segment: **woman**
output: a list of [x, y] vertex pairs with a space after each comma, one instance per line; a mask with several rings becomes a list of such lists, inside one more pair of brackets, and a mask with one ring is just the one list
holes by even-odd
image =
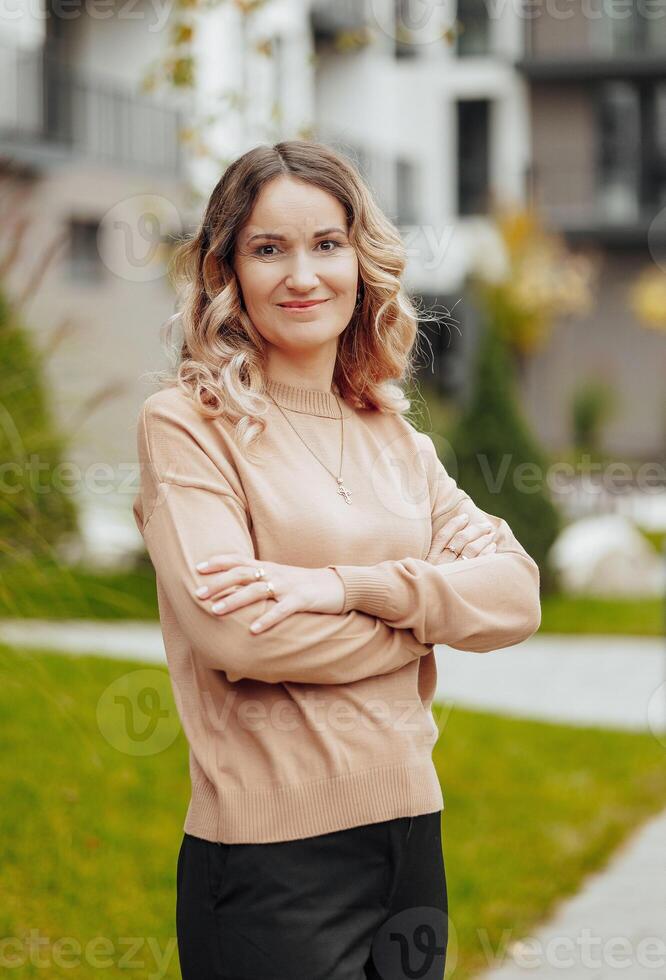
[[180, 245], [173, 266], [185, 289], [178, 373], [144, 402], [137, 433], [142, 482], [133, 510], [156, 571], [161, 623], [176, 703], [188, 742], [192, 790], [177, 866], [177, 937], [183, 980], [265, 980], [442, 977], [448, 940], [447, 897], [441, 838], [442, 793], [431, 755], [438, 733], [430, 708], [436, 685], [435, 643], [481, 652], [520, 642], [537, 630], [540, 621], [539, 570], [503, 520], [480, 510], [445, 471], [430, 440], [403, 417], [409, 405], [395, 381], [409, 376], [417, 333], [417, 315], [401, 284], [406, 255], [398, 232], [381, 212], [352, 164], [315, 141], [292, 141], [254, 148], [231, 164], [214, 189], [197, 233]]

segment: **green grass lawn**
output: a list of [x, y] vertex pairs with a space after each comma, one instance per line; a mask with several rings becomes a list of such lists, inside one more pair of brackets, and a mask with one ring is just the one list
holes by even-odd
[[542, 622], [540, 630], [545, 632], [585, 634], [613, 634], [647, 636], [663, 636], [666, 600], [656, 599], [613, 599], [586, 597], [558, 596], [542, 597]]
[[[10, 974], [17, 977], [130, 977], [143, 980], [179, 977], [175, 932], [175, 868], [189, 794], [187, 746], [177, 721], [166, 668], [90, 657], [77, 658], [0, 647], [0, 718], [3, 746], [1, 826], [4, 852], [1, 874], [0, 928], [2, 937], [17, 937], [17, 947], [4, 948], [24, 964]], [[444, 791], [443, 837], [451, 922], [450, 963], [457, 961], [456, 980], [463, 980], [488, 964], [482, 951], [531, 933], [561, 897], [574, 892], [587, 872], [600, 867], [626, 834], [666, 804], [664, 748], [652, 737], [530, 722], [442, 706], [439, 710], [441, 735], [434, 754]], [[148, 670], [165, 713], [149, 742], [127, 737], [118, 682], [133, 675], [134, 670]], [[24, 943], [32, 935], [33, 942], [49, 940], [34, 949], [48, 967], [31, 962]], [[163, 743], [153, 752], [158, 734]]]
[[145, 564], [135, 571], [102, 572], [61, 565], [45, 564], [17, 564], [7, 568], [0, 567], [0, 617], [121, 620], [128, 619], [149, 620], [159, 618], [153, 565]]
[[[156, 620], [158, 616], [154, 571], [148, 563], [136, 571], [105, 573], [56, 566], [18, 566], [0, 573], [0, 617], [119, 620], [123, 619]], [[543, 596], [541, 632], [659, 636], [664, 632], [666, 599], [638, 599], [616, 600], [559, 596]]]

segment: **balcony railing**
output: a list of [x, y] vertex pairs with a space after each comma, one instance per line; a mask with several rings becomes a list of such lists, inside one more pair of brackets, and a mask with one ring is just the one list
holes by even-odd
[[666, 205], [666, 193], [656, 190], [651, 199], [646, 199], [639, 191], [638, 177], [620, 174], [603, 176], [595, 171], [544, 165], [533, 165], [527, 176], [527, 192], [529, 201], [551, 226], [573, 236], [578, 235], [620, 244], [645, 243], [649, 234], [663, 236], [663, 223], [654, 221]]
[[182, 153], [178, 136], [181, 123], [179, 111], [152, 98], [137, 96], [131, 91], [88, 76], [60, 60], [47, 46], [29, 49], [4, 45], [0, 46], [0, 151], [5, 155], [20, 156], [38, 164], [53, 159], [80, 157], [124, 167], [148, 170], [176, 176], [182, 172]]
[[610, 79], [635, 79], [657, 77], [663, 77], [666, 73], [666, 54], [659, 55], [649, 54], [607, 54], [592, 52], [593, 53], [531, 54], [518, 60], [516, 67], [531, 81], [570, 82]]
[[609, 77], [641, 77], [664, 74], [666, 70], [666, 11], [662, 10], [656, 18], [643, 16], [636, 7], [611, 15], [610, 11], [602, 18], [579, 17], [560, 23], [557, 33], [553, 31], [554, 24], [543, 18], [530, 21], [525, 26], [525, 53], [518, 66], [533, 80], [547, 80], [560, 81]]

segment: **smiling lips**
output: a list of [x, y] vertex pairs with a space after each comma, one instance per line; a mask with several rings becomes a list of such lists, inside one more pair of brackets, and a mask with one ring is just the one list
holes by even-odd
[[294, 301], [277, 304], [286, 309], [307, 309], [327, 301], [323, 299], [322, 300], [308, 301], [302, 302]]

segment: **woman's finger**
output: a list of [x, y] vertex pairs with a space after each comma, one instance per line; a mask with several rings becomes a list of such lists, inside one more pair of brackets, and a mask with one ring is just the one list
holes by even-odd
[[222, 597], [245, 585], [252, 584], [256, 581], [263, 581], [271, 576], [271, 571], [264, 565], [264, 576], [257, 579], [258, 563], [255, 567], [242, 564], [223, 572], [217, 572], [213, 578], [209, 578], [200, 586], [195, 589], [195, 594], [200, 598], [209, 598]]
[[[235, 591], [226, 594], [224, 598], [217, 599], [213, 604], [211, 608], [214, 613], [222, 615], [263, 598], [272, 596], [267, 590], [266, 583], [268, 579], [262, 579], [241, 587]], [[278, 590], [273, 582], [275, 594]]]
[[[242, 585], [221, 594], [209, 596], [213, 603], [211, 607], [214, 613], [224, 614], [240, 607], [267, 597], [273, 598], [278, 589], [273, 581], [266, 578], [257, 581]], [[273, 592], [269, 593], [266, 587], [268, 580], [273, 586]]]
[[429, 554], [443, 552], [445, 548], [450, 547], [453, 539], [466, 525], [469, 520], [468, 515], [463, 513], [456, 516], [445, 523], [439, 530], [433, 539], [431, 543]]
[[196, 570], [206, 574], [212, 572], [222, 571], [238, 565], [255, 566], [262, 565], [259, 560], [249, 556], [232, 553], [212, 555], [210, 558], [196, 564]]
[[289, 598], [286, 598], [275, 603], [269, 610], [250, 625], [250, 628], [253, 633], [263, 632], [285, 619], [294, 612], [300, 609], [299, 605]]
[[489, 522], [481, 522], [475, 521], [457, 528], [452, 522], [448, 522], [437, 534], [431, 546], [431, 551], [438, 550], [442, 551], [447, 547], [457, 554], [460, 554], [470, 542], [488, 533], [494, 534], [495, 530]]
[[251, 584], [251, 582], [230, 584], [227, 577], [218, 576], [211, 578], [205, 583], [195, 589], [195, 595], [201, 599], [213, 599], [222, 597], [244, 587], [244, 584]]
[[481, 553], [486, 547], [492, 543], [492, 539], [496, 532], [492, 530], [471, 541], [466, 543], [461, 550], [460, 554], [464, 553], [468, 557], [474, 557]]

